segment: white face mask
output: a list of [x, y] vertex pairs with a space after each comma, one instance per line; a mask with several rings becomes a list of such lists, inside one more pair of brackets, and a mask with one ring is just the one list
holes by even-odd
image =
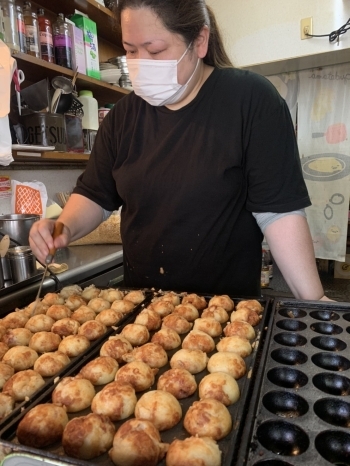
[[198, 60], [195, 69], [185, 85], [178, 84], [177, 75], [177, 66], [188, 51], [191, 43], [179, 60], [163, 60], [141, 59], [127, 59], [128, 70], [130, 78], [135, 94], [141, 97], [151, 105], [156, 106], [160, 106], [168, 104], [172, 104], [180, 101], [188, 86], [199, 64], [199, 58]]

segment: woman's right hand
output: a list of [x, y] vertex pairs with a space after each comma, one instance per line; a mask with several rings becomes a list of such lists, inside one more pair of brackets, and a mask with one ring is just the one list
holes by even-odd
[[71, 238], [71, 234], [69, 228], [64, 224], [63, 232], [59, 235], [54, 240], [52, 236], [54, 230], [55, 220], [49, 219], [43, 219], [34, 223], [30, 231], [29, 236], [29, 243], [31, 247], [32, 251], [34, 255], [41, 263], [45, 263], [46, 258], [51, 248], [55, 247], [56, 249], [68, 246]]

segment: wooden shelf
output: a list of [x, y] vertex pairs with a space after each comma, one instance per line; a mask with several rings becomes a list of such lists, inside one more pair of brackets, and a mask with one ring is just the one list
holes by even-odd
[[[72, 70], [55, 64], [49, 63], [44, 60], [36, 58], [30, 55], [22, 53], [13, 54], [17, 61], [19, 69], [23, 70], [25, 76], [25, 80], [22, 85], [23, 88], [33, 83], [41, 80], [47, 78], [50, 80], [57, 75], [62, 75], [72, 79], [74, 74]], [[76, 83], [77, 90], [91, 90], [93, 93], [95, 98], [101, 103], [114, 103], [130, 91], [108, 83], [90, 77], [83, 74], [79, 73]]]
[[81, 153], [63, 152], [55, 151], [39, 152], [40, 156], [18, 156], [17, 151], [13, 151], [13, 157], [16, 162], [19, 161], [24, 162], [28, 161], [32, 162], [34, 161], [39, 163], [42, 161], [48, 162], [49, 161], [65, 161], [69, 162], [80, 161], [85, 161], [89, 160], [90, 154]]

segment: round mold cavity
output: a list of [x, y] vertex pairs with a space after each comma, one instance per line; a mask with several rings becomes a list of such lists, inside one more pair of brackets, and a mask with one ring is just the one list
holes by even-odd
[[342, 400], [335, 398], [322, 398], [324, 399], [317, 400], [314, 404], [314, 411], [318, 417], [329, 424], [339, 427], [350, 427], [350, 404]]
[[303, 336], [295, 333], [290, 333], [285, 332], [274, 335], [274, 340], [279, 344], [286, 346], [296, 347], [297, 346], [303, 346], [307, 343], [307, 339]]
[[342, 316], [346, 321], [350, 321], [350, 313], [345, 313], [347, 314], [343, 314], [343, 316]]
[[[328, 310], [316, 310], [318, 311], [314, 311], [310, 312], [310, 316], [315, 319], [317, 320], [326, 321], [335, 321], [339, 319], [340, 318], [339, 314], [335, 313], [334, 311]], [[350, 318], [350, 313], [349, 315], [349, 320]]]
[[308, 378], [303, 372], [293, 368], [287, 367], [276, 367], [268, 371], [267, 376], [268, 380], [276, 385], [280, 386], [284, 388], [294, 388], [296, 389], [305, 386], [308, 382]]
[[285, 348], [280, 348], [272, 351], [271, 356], [274, 360], [282, 364], [291, 365], [298, 365], [306, 363], [308, 358], [306, 354], [300, 351], [295, 349]]
[[314, 354], [311, 358], [312, 362], [317, 366], [327, 370], [336, 371], [342, 371], [346, 370], [350, 368], [350, 361], [346, 358], [340, 355], [331, 353], [327, 353], [321, 352], [323, 353], [318, 353]]
[[350, 333], [350, 327], [347, 327], [346, 329], [347, 333]]
[[350, 395], [350, 379], [344, 376], [336, 374], [326, 372], [324, 373], [319, 373], [313, 377], [312, 381], [315, 387], [324, 392], [331, 395], [340, 396], [346, 396]]
[[305, 452], [309, 446], [309, 437], [302, 428], [285, 421], [265, 421], [257, 428], [257, 438], [263, 447], [276, 454], [288, 456], [296, 456]]
[[308, 404], [306, 400], [300, 396], [294, 393], [283, 391], [270, 391], [264, 396], [262, 401], [265, 408], [272, 413], [280, 417], [287, 418], [296, 418], [306, 414], [309, 408]]
[[268, 459], [266, 460], [260, 461], [256, 463], [254, 463], [254, 466], [293, 466], [291, 463], [280, 460], [272, 459]]
[[284, 317], [285, 317], [293, 319], [298, 318], [304, 318], [307, 314], [307, 312], [302, 309], [296, 308], [281, 308], [278, 313]]
[[329, 351], [343, 351], [347, 347], [346, 343], [339, 339], [330, 337], [322, 336], [318, 337], [311, 338], [311, 342], [313, 346], [322, 350]]
[[310, 325], [311, 330], [312, 330], [318, 333], [326, 335], [336, 335], [341, 334], [343, 330], [342, 327], [338, 326], [338, 325], [327, 322], [317, 322]]
[[281, 329], [283, 330], [292, 331], [301, 331], [306, 329], [307, 325], [303, 322], [296, 320], [289, 319], [285, 319], [276, 322], [276, 326]]
[[350, 465], [350, 434], [342, 431], [330, 430], [326, 430], [317, 435], [315, 439], [315, 445], [316, 449], [323, 458], [333, 464], [340, 466]]

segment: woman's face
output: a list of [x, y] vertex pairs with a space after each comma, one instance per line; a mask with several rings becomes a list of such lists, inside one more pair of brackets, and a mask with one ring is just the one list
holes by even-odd
[[[140, 8], [138, 9], [127, 9], [122, 12], [121, 17], [122, 37], [123, 45], [126, 51], [126, 55], [129, 60], [133, 58], [142, 59], [165, 60], [179, 60], [186, 50], [187, 46], [182, 36], [173, 33], [167, 30], [161, 21], [150, 8]], [[194, 51], [189, 50], [184, 56], [178, 65], [178, 83], [185, 84], [193, 72], [197, 64], [198, 56]]]

